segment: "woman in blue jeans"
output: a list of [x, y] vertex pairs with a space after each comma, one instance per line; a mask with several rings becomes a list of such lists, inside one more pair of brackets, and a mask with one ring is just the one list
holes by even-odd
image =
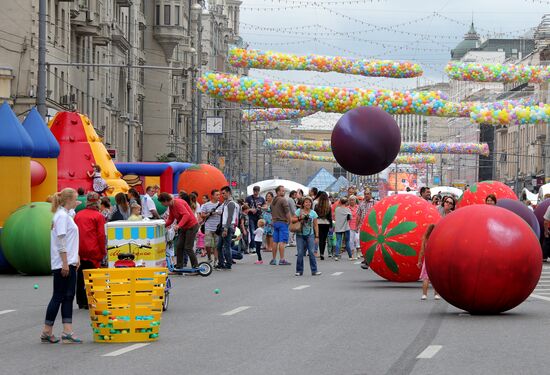
[[77, 199], [77, 193], [74, 189], [66, 188], [52, 197], [52, 212], [54, 212], [51, 231], [51, 267], [53, 274], [53, 294], [47, 308], [44, 327], [41, 337], [41, 343], [58, 343], [59, 339], [53, 335], [53, 326], [60, 308], [62, 317], [63, 331], [61, 338], [63, 343], [83, 343], [73, 332], [72, 327], [73, 302], [76, 290], [77, 272], [80, 263], [79, 256], [79, 230], [73, 219], [75, 207], [80, 203]]
[[302, 203], [302, 208], [296, 210], [296, 216], [291, 217], [294, 223], [300, 221], [302, 225], [301, 231], [296, 232], [297, 255], [296, 276], [302, 276], [304, 268], [304, 257], [307, 251], [309, 258], [311, 271], [313, 276], [317, 276], [322, 274], [317, 269], [316, 254], [315, 245], [318, 244], [319, 239], [319, 235], [317, 219], [318, 216], [316, 212], [312, 210], [313, 200], [309, 197], [304, 197]]

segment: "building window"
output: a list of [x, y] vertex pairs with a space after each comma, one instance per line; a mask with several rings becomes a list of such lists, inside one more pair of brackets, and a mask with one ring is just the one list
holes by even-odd
[[170, 10], [171, 6], [169, 5], [164, 5], [164, 25], [170, 25]]
[[180, 26], [180, 7], [181, 6], [177, 5], [175, 7], [175, 24], [176, 26]]
[[160, 5], [156, 5], [156, 25], [160, 25]]
[[57, 43], [58, 40], [59, 32], [60, 19], [59, 21], [59, 4], [57, 1], [55, 4], [55, 30], [54, 39]]
[[64, 47], [66, 39], [65, 26], [65, 20], [66, 18], [65, 11], [64, 8], [61, 12], [61, 45]]

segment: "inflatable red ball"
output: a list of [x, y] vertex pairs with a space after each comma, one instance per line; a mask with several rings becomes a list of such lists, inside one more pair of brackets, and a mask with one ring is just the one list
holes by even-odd
[[509, 199], [518, 200], [517, 196], [510, 187], [498, 181], [484, 181], [472, 185], [466, 190], [457, 203], [457, 208], [463, 207], [476, 204], [485, 204], [485, 199], [489, 194], [493, 194], [496, 196], [497, 200], [506, 198]]
[[47, 176], [47, 172], [44, 166], [40, 163], [36, 161], [32, 160], [30, 162], [31, 182], [31, 186], [35, 186], [39, 185], [45, 180]]
[[473, 205], [459, 210], [445, 217], [437, 224], [428, 241], [425, 258], [427, 272], [435, 290], [447, 301], [456, 307], [474, 314], [494, 314], [509, 310], [520, 304], [529, 296], [536, 286], [542, 271], [541, 249], [538, 239], [528, 224], [518, 216], [502, 208], [488, 205]]
[[360, 238], [362, 251], [371, 269], [376, 273], [387, 280], [399, 282], [410, 282], [419, 280], [420, 272], [417, 264], [423, 236], [427, 228], [431, 224], [437, 223], [440, 219], [440, 215], [435, 207], [417, 196], [404, 194], [390, 196], [377, 203], [371, 210], [365, 219], [361, 228]]
[[202, 164], [190, 167], [180, 175], [178, 186], [179, 191], [183, 190], [188, 193], [195, 191], [199, 194], [198, 201], [202, 203], [202, 196], [206, 195], [210, 196], [213, 189], [220, 189], [224, 186], [228, 185], [228, 182], [222, 172], [214, 166], [206, 164]]
[[358, 107], [347, 112], [338, 121], [331, 134], [331, 145], [333, 154], [338, 163], [346, 170], [356, 175], [372, 175], [380, 172], [390, 165], [395, 159], [400, 150], [401, 142], [400, 129], [393, 117], [378, 107]]

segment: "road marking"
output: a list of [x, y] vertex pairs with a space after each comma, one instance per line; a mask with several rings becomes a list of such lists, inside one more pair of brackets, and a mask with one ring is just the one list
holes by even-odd
[[344, 273], [342, 272], [334, 272], [334, 273], [330, 275], [334, 276], [338, 276]]
[[303, 285], [299, 286], [291, 289], [296, 290], [300, 290], [310, 287], [310, 285]]
[[150, 345], [150, 343], [140, 343], [132, 345], [131, 345], [127, 347], [108, 353], [101, 356], [109, 357], [112, 357], [121, 355], [134, 350]]
[[539, 295], [533, 293], [532, 295], [531, 293], [531, 297], [537, 298], [542, 300], [549, 301], [550, 303], [550, 297], [547, 297]]
[[441, 345], [430, 345], [422, 352], [415, 358], [420, 359], [429, 359], [434, 357], [442, 347]]
[[362, 263], [361, 261], [357, 261], [359, 262], [354, 262], [355, 265], [358, 265]]
[[238, 313], [246, 310], [250, 308], [250, 306], [243, 306], [236, 308], [230, 311], [226, 312], [220, 315], [225, 316], [229, 316], [234, 315]]
[[6, 314], [11, 312], [15, 312], [17, 310], [2, 310], [1, 312], [0, 310], [0, 315]]

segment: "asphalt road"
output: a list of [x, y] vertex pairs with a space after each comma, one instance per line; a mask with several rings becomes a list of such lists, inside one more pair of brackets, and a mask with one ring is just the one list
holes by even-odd
[[[311, 277], [307, 263], [304, 277], [294, 277], [294, 266], [253, 265], [255, 257], [246, 257], [231, 271], [216, 271], [209, 277], [172, 276], [173, 286], [169, 310], [163, 313], [159, 341], [113, 356], [104, 356], [133, 344], [101, 344], [93, 342], [87, 311], [75, 309], [74, 328], [86, 342], [81, 345], [46, 345], [38, 342], [46, 307], [51, 294], [51, 277], [0, 276], [0, 374], [144, 374], [155, 373], [212, 374], [545, 374], [550, 367], [550, 266], [546, 267], [536, 294], [511, 312], [495, 316], [471, 316], [441, 301], [434, 301], [431, 292], [429, 300], [420, 302], [420, 283], [401, 284], [386, 282], [370, 271], [362, 271], [355, 262], [325, 260], [318, 266], [323, 276]], [[56, 325], [55, 333], [60, 334], [62, 326]], [[35, 283], [40, 285], [38, 290], [32, 289]], [[220, 294], [213, 293], [218, 287]]]

